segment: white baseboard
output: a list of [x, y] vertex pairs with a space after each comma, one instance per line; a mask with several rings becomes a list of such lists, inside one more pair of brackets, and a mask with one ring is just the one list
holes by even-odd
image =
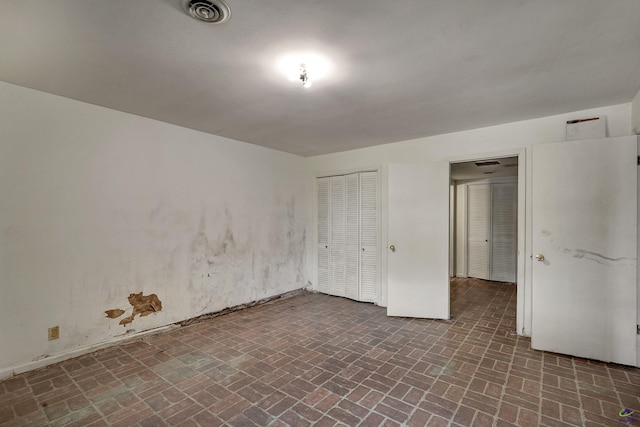
[[284, 298], [288, 298], [304, 292], [303, 288], [297, 289], [268, 297], [255, 301], [226, 308], [222, 310], [185, 320], [181, 322], [135, 333], [127, 334], [112, 338], [106, 341], [88, 346], [71, 349], [64, 352], [30, 361], [24, 364], [6, 368], [0, 368], [0, 381], [8, 379], [16, 375], [44, 367], [72, 358], [97, 351], [127, 341], [172, 330], [186, 325], [246, 308], [267, 303], [273, 301]]
[[103, 342], [84, 347], [76, 348], [50, 356], [12, 367], [6, 368], [0, 370], [0, 381], [8, 379], [19, 374], [37, 369], [63, 361], [72, 358], [97, 351], [123, 342], [168, 331], [180, 327], [176, 324], [160, 327], [127, 335], [116, 337]]

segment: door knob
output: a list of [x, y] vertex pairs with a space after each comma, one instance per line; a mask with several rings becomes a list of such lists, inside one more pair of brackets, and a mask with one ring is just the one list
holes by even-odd
[[393, 252], [397, 251], [396, 250], [395, 245], [394, 246], [393, 244], [389, 246], [389, 249]]
[[534, 257], [536, 257], [536, 260], [541, 262], [545, 260], [545, 258], [543, 254], [538, 254]]

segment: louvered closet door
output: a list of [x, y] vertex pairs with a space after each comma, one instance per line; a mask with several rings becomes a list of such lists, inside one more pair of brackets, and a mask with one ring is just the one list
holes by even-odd
[[477, 185], [468, 185], [467, 193], [468, 197], [467, 203], [468, 215], [468, 252], [467, 263], [468, 267], [467, 276], [472, 277], [490, 280], [490, 270], [489, 266], [490, 256], [490, 245], [489, 241], [490, 235], [490, 184], [479, 184]]
[[360, 301], [378, 302], [378, 223], [377, 198], [377, 172], [365, 172], [360, 174], [360, 289]]
[[517, 186], [515, 182], [509, 183], [493, 183], [491, 189], [491, 197], [492, 201], [491, 212], [491, 280], [507, 282], [516, 282], [517, 250]]
[[379, 274], [379, 257], [377, 172], [365, 172], [317, 179], [318, 251], [318, 291], [332, 295], [343, 296], [359, 301], [378, 302]]
[[340, 296], [345, 296], [346, 233], [346, 199], [345, 176], [330, 177], [330, 243], [329, 247], [330, 251], [330, 285], [329, 294]]
[[359, 173], [347, 175], [345, 178], [346, 190], [346, 244], [345, 297], [357, 300], [359, 296], [359, 227], [360, 223], [359, 218]]
[[318, 275], [317, 279], [318, 287], [318, 291], [325, 293], [329, 293], [329, 212], [329, 191], [330, 183], [329, 178], [319, 178], [317, 181], [317, 191], [318, 199], [317, 210], [318, 226], [317, 233], [318, 243], [317, 247], [318, 259]]

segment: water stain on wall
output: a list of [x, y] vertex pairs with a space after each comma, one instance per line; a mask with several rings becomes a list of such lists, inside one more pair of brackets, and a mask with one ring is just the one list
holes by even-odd
[[279, 208], [272, 221], [268, 236], [269, 247], [279, 249], [276, 251], [262, 252], [262, 258], [266, 261], [263, 265], [262, 274], [262, 288], [265, 292], [270, 289], [276, 289], [282, 282], [289, 282], [302, 283], [304, 276], [304, 259], [306, 235], [304, 228], [297, 225], [299, 221], [296, 217], [296, 199], [294, 195], [287, 200], [283, 201], [278, 198], [275, 203]]
[[305, 232], [299, 205], [294, 197], [277, 197], [274, 202], [265, 202], [265, 209], [260, 212], [249, 212], [225, 206], [207, 215], [206, 208], [202, 210], [199, 223], [188, 244], [189, 276], [186, 282], [186, 294], [191, 297], [191, 311], [204, 314], [287, 291], [294, 287], [303, 287], [304, 278]]
[[[133, 308], [131, 315], [124, 318], [118, 324], [125, 326], [133, 321], [136, 315], [144, 316], [161, 311], [162, 309], [162, 303], [156, 294], [152, 294], [145, 296], [144, 296], [142, 292], [136, 294], [132, 293], [128, 296], [128, 300]], [[112, 318], [118, 318], [126, 312], [120, 309], [113, 309], [105, 311], [107, 317]]]
[[[198, 275], [204, 272], [209, 272], [217, 273], [216, 268], [221, 265], [226, 265], [230, 261], [235, 261], [237, 247], [232, 228], [232, 218], [229, 210], [225, 207], [225, 213], [224, 230], [216, 241], [210, 241], [206, 230], [207, 226], [205, 213], [202, 214], [197, 235], [191, 244], [191, 271]], [[221, 260], [220, 257], [232, 258]]]
[[[247, 282], [245, 275], [247, 271], [247, 265], [251, 262], [253, 238], [250, 227], [241, 231], [246, 235], [242, 239], [245, 243], [239, 242], [234, 232], [232, 212], [225, 206], [222, 219], [219, 212], [214, 215], [212, 224], [207, 225], [207, 215], [203, 209], [197, 234], [193, 238], [190, 247], [190, 275], [187, 288], [190, 294], [194, 295], [192, 306], [194, 310], [202, 313], [210, 311], [215, 304], [227, 304], [228, 298], [234, 299], [227, 293], [233, 293], [246, 286], [237, 286]], [[208, 227], [214, 230], [207, 231]]]

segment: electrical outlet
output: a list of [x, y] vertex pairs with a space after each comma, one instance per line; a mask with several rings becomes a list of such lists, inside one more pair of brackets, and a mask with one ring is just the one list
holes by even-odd
[[60, 335], [59, 326], [55, 326], [48, 329], [48, 339], [49, 341], [59, 339], [60, 337]]

